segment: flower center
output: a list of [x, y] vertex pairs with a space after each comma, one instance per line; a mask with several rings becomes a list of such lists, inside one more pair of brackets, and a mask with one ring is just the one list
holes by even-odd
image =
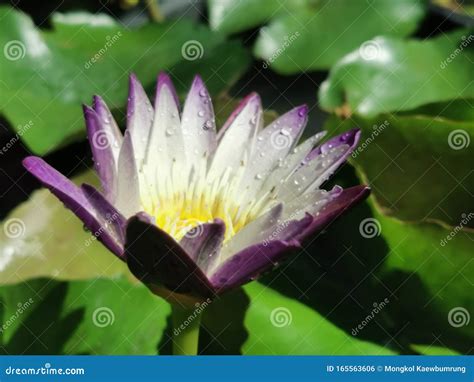
[[268, 209], [271, 204], [268, 195], [260, 198], [254, 197], [246, 199], [237, 186], [242, 177], [235, 174], [230, 177], [230, 172], [210, 181], [204, 176], [197, 175], [187, 182], [180, 184], [179, 180], [171, 177], [161, 183], [160, 191], [150, 198], [142, 198], [143, 209], [156, 219], [156, 225], [162, 229], [178, 241], [182, 239], [188, 232], [190, 236], [200, 234], [191, 230], [204, 223], [212, 223], [217, 217], [225, 223], [226, 228], [225, 235], [225, 241], [227, 241], [250, 222], [255, 219]]

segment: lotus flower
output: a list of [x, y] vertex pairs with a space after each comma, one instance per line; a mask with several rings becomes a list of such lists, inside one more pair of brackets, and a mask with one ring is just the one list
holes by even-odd
[[368, 195], [368, 187], [360, 186], [344, 189], [338, 186], [328, 191], [319, 188], [346, 159], [358, 142], [360, 132], [355, 129], [320, 144], [324, 134], [320, 132], [297, 145], [307, 121], [307, 106], [295, 107], [263, 129], [262, 108], [259, 96], [253, 92], [243, 100], [217, 133], [212, 103], [208, 92], [200, 77], [195, 78], [181, 113], [177, 94], [167, 74], [159, 74], [154, 109], [136, 76], [131, 75], [127, 116], [127, 128], [123, 136], [107, 106], [99, 96], [94, 97], [92, 108], [84, 105], [84, 114], [96, 169], [101, 182], [102, 192], [86, 184], [77, 186], [38, 157], [28, 157], [23, 161], [25, 168], [77, 215], [108, 249], [127, 264], [131, 272], [155, 293], [170, 301], [189, 305], [207, 299], [252, 280], [273, 267], [300, 246], [304, 239], [320, 230], [346, 210]]

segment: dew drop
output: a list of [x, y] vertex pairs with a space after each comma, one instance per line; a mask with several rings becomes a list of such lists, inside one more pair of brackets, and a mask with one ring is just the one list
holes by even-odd
[[207, 93], [205, 89], [203, 88], [199, 91], [199, 95], [202, 97], [206, 97], [207, 95]]
[[263, 176], [260, 174], [256, 174], [255, 179], [259, 180], [263, 179]]
[[204, 111], [200, 110], [199, 112], [198, 110], [198, 115], [199, 117], [203, 117], [204, 115]]
[[203, 126], [204, 130], [208, 130], [208, 129], [212, 128], [212, 122], [209, 120], [207, 120], [204, 124]]
[[166, 129], [165, 133], [166, 133], [167, 136], [171, 136], [174, 135], [174, 130], [172, 129]]

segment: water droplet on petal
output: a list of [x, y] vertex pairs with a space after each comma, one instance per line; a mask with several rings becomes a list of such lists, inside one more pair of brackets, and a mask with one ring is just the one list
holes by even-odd
[[170, 129], [166, 129], [166, 132], [165, 130], [167, 136], [172, 136], [174, 134], [174, 130], [169, 128]]
[[198, 115], [199, 117], [203, 117], [204, 115], [204, 111], [200, 110], [199, 112], [198, 110]]
[[284, 128], [280, 130], [280, 134], [285, 135], [283, 136], [288, 136], [290, 135], [290, 131]]
[[209, 120], [207, 120], [204, 124], [203, 126], [204, 130], [208, 130], [209, 129], [213, 127], [211, 126], [213, 126], [211, 121]]
[[207, 93], [205, 89], [203, 88], [199, 91], [199, 95], [202, 97], [208, 96], [207, 95]]

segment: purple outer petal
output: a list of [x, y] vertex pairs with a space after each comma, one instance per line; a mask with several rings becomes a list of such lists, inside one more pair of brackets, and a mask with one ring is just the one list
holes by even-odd
[[86, 197], [97, 212], [99, 216], [104, 217], [103, 225], [106, 225], [109, 230], [112, 231], [117, 240], [123, 248], [125, 241], [126, 218], [108, 202], [105, 198], [97, 189], [92, 186], [84, 183], [81, 188]]
[[24, 159], [22, 163], [27, 170], [34, 176], [71, 210], [78, 218], [82, 220], [86, 227], [92, 231], [102, 233], [97, 237], [106, 247], [120, 258], [123, 256], [123, 249], [106, 228], [101, 223], [106, 217], [99, 216], [97, 212], [86, 197], [82, 189], [77, 186], [64, 176], [40, 158], [31, 156]]
[[254, 279], [290, 254], [292, 249], [298, 249], [302, 240], [325, 227], [354, 205], [368, 196], [370, 192], [369, 188], [365, 186], [355, 186], [342, 191], [338, 197], [328, 204], [324, 210], [320, 212], [318, 216], [314, 217], [308, 214], [302, 219], [298, 221], [292, 221], [276, 236], [257, 244], [248, 247], [231, 257], [218, 268], [210, 277], [210, 281], [218, 293], [231, 289]]
[[112, 150], [114, 144], [118, 144], [118, 142], [114, 142], [115, 137], [111, 131], [113, 130], [105, 127], [96, 111], [85, 105], [83, 105], [83, 111], [85, 119], [89, 142], [94, 159], [94, 166], [99, 176], [103, 190], [108, 200], [113, 202], [116, 196], [116, 182], [117, 170], [116, 172], [117, 161]]
[[322, 154], [335, 147], [337, 147], [343, 144], [349, 145], [349, 149], [337, 160], [329, 166], [327, 170], [309, 187], [313, 189], [319, 187], [345, 162], [347, 158], [357, 146], [361, 133], [360, 129], [354, 128], [330, 139], [312, 150], [303, 161], [302, 166], [307, 164], [318, 155]]
[[218, 268], [210, 278], [210, 281], [217, 293], [222, 293], [228, 290], [236, 287], [255, 279], [260, 274], [273, 266], [278, 262], [291, 253], [291, 251], [300, 247], [299, 241], [293, 240], [288, 242], [277, 240], [275, 241], [261, 243], [250, 246], [233, 256]]
[[140, 280], [151, 288], [162, 285], [170, 291], [176, 293], [196, 296], [202, 298], [214, 297], [214, 290], [205, 275], [191, 258], [173, 238], [153, 224], [141, 214], [137, 214], [129, 219], [126, 230], [126, 253], [127, 263], [131, 272]]
[[320, 154], [324, 153], [330, 149], [338, 146], [344, 144], [350, 145], [350, 150], [348, 150], [348, 153], [341, 158], [340, 162], [344, 161], [347, 157], [357, 145], [361, 134], [360, 129], [354, 128], [339, 135], [332, 138], [318, 146], [311, 151], [305, 159], [305, 162], [308, 162], [315, 157]]
[[311, 224], [298, 235], [294, 239], [301, 241], [309, 235], [311, 235], [321, 230], [348, 210], [361, 201], [368, 197], [370, 193], [370, 188], [364, 185], [360, 185], [349, 188], [343, 190], [340, 195], [326, 205], [313, 220]]
[[122, 141], [123, 137], [121, 132], [107, 105], [103, 99], [98, 95], [93, 96], [93, 101], [92, 108], [96, 111], [97, 115], [101, 118], [102, 121], [108, 121], [104, 124], [110, 125], [109, 129], [113, 136], [120, 145]]
[[215, 219], [214, 222], [202, 224], [188, 231], [180, 242], [181, 246], [188, 254], [191, 258], [205, 274], [211, 268], [218, 256], [224, 240], [225, 230], [226, 229], [225, 224], [221, 219]]

